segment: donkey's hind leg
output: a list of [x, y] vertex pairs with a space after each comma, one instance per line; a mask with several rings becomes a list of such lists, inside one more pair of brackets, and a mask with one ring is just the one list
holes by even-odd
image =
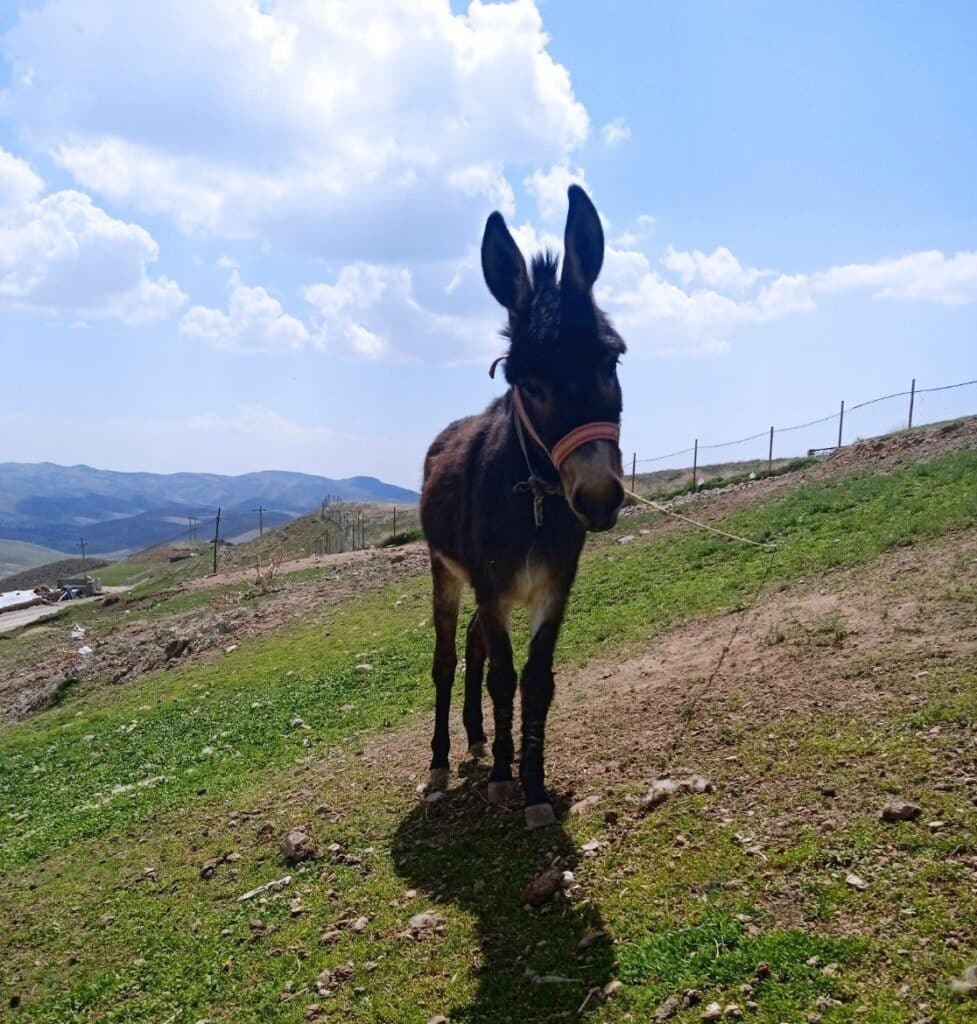
[[432, 673], [435, 690], [435, 727], [431, 744], [432, 756], [428, 790], [445, 790], [448, 781], [450, 740], [449, 735], [449, 717], [452, 687], [457, 664], [456, 634], [462, 583], [432, 551], [433, 617], [436, 636]]
[[465, 670], [465, 690], [463, 720], [468, 740], [470, 757], [477, 761], [487, 757], [487, 740], [484, 730], [482, 708], [482, 688], [485, 662], [487, 657], [487, 645], [477, 610], [468, 624], [466, 635]]

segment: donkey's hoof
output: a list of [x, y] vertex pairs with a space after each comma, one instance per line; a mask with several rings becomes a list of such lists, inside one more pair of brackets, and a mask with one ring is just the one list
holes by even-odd
[[486, 741], [477, 741], [470, 744], [468, 750], [470, 758], [475, 761], [480, 761], [484, 759], [488, 756], [488, 747]]
[[514, 799], [518, 795], [517, 783], [513, 780], [502, 780], [488, 782], [488, 799], [490, 803], [504, 803]]
[[447, 789], [449, 777], [449, 768], [438, 768], [431, 769], [425, 791], [425, 795], [436, 792], [443, 792]]
[[532, 830], [549, 826], [555, 824], [557, 820], [552, 806], [549, 802], [531, 805], [526, 807], [524, 812], [527, 828]]

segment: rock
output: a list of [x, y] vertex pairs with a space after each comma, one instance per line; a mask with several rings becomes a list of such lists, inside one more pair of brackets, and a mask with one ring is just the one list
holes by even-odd
[[350, 925], [350, 929], [355, 932], [363, 932], [369, 924], [368, 918], [364, 916], [360, 916]]
[[723, 1011], [723, 1017], [730, 1019], [739, 1020], [743, 1018], [743, 1013], [740, 1007], [736, 1004], [728, 1004]]
[[534, 907], [538, 907], [549, 901], [554, 895], [564, 887], [564, 872], [556, 868], [550, 868], [538, 875], [523, 891], [521, 895], [522, 902]]
[[281, 852], [286, 862], [290, 864], [296, 864], [303, 861], [313, 859], [318, 855], [318, 849], [309, 835], [305, 828], [296, 828], [289, 831], [281, 843]]
[[585, 814], [600, 802], [601, 798], [598, 794], [592, 794], [576, 802], [570, 808], [568, 813], [572, 816], [577, 816]]
[[373, 671], [373, 665], [366, 663], [357, 664], [354, 668], [354, 671], [358, 674], [367, 674]]
[[665, 1000], [657, 1009], [653, 1015], [652, 1020], [655, 1024], [663, 1024], [675, 1016], [681, 1008], [681, 999], [676, 995], [672, 995]]
[[661, 804], [674, 795], [712, 793], [715, 789], [715, 782], [696, 774], [684, 779], [666, 777], [654, 780], [639, 805], [644, 810], [649, 810]]
[[950, 984], [951, 990], [959, 995], [967, 997], [977, 997], [977, 964], [973, 964], [965, 970], [962, 976], [958, 979], [953, 979]]
[[174, 637], [167, 642], [164, 648], [164, 659], [168, 661], [176, 659], [183, 655], [186, 651], [189, 645], [189, 640], [185, 637]]
[[859, 876], [853, 873], [849, 873], [845, 879], [846, 884], [859, 891], [864, 891], [867, 887], [867, 883]]
[[617, 543], [622, 544], [627, 544], [633, 542], [636, 538], [634, 534], [626, 534], [617, 539]]
[[120, 599], [119, 594], [111, 593], [104, 597], [101, 603], [102, 607], [109, 607], [119, 603]]
[[202, 864], [199, 870], [199, 876], [203, 879], [207, 879], [213, 876], [219, 863], [219, 859], [209, 859]]
[[914, 803], [898, 798], [892, 798], [886, 804], [880, 813], [880, 817], [882, 821], [893, 823], [907, 821], [913, 821], [919, 818], [923, 812], [922, 807]]
[[710, 1002], [699, 1018], [703, 1021], [715, 1021], [721, 1019], [723, 1012], [722, 1006], [717, 1002]]
[[581, 939], [578, 944], [578, 949], [583, 950], [590, 947], [600, 940], [606, 937], [605, 931], [601, 929], [595, 929], [586, 933]]
[[603, 987], [602, 992], [604, 998], [610, 998], [624, 987], [623, 982], [617, 979], [615, 979], [610, 981]]
[[443, 925], [443, 920], [440, 915], [432, 911], [426, 911], [413, 915], [408, 922], [408, 931], [413, 938], [420, 938], [439, 928]]
[[238, 649], [239, 644], [230, 644], [224, 647], [224, 653], [229, 655]]
[[449, 1019], [442, 1015], [436, 1015], [428, 1020], [427, 1024], [449, 1024]]

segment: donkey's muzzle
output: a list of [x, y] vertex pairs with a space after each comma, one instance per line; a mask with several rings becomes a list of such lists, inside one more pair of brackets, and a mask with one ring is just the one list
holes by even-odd
[[566, 495], [571, 508], [589, 531], [598, 532], [608, 530], [614, 526], [624, 499], [623, 475], [620, 451], [616, 445], [604, 439], [586, 443], [566, 459], [561, 470]]

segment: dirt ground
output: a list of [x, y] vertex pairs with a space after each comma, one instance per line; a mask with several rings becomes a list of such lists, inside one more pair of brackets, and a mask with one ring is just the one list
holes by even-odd
[[[972, 534], [943, 537], [939, 542], [891, 552], [877, 561], [765, 595], [748, 610], [690, 622], [650, 644], [647, 654], [621, 661], [599, 661], [579, 670], [557, 674], [557, 694], [548, 723], [548, 766], [558, 788], [578, 798], [626, 779], [647, 783], [656, 775], [697, 769], [687, 759], [694, 748], [696, 761], [709, 753], [722, 753], [729, 731], [758, 730], [775, 720], [798, 714], [815, 715], [828, 710], [871, 716], [874, 709], [895, 697], [888, 678], [872, 668], [899, 660], [907, 665], [977, 654], [977, 612], [969, 601], [945, 597], [948, 580], [977, 577], [977, 538]], [[423, 776], [430, 722], [424, 720], [397, 734], [384, 734], [366, 754], [378, 770], [401, 785]], [[453, 721], [452, 744], [456, 762], [467, 747], [458, 712]], [[491, 706], [485, 702], [486, 723], [491, 723]]]

